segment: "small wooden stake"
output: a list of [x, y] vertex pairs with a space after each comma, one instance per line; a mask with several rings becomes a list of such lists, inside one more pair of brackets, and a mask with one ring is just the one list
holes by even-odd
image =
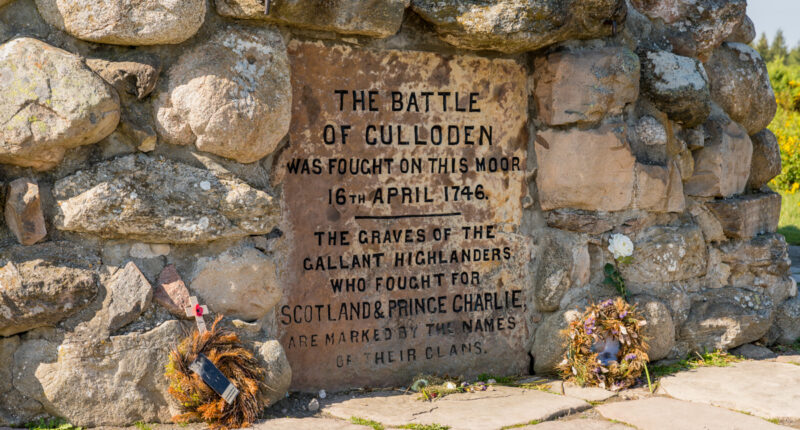
[[198, 331], [201, 335], [207, 331], [206, 326], [203, 315], [208, 312], [208, 308], [204, 305], [200, 305], [196, 297], [192, 296], [190, 299], [190, 306], [185, 307], [185, 310], [187, 317], [194, 317], [197, 325]]

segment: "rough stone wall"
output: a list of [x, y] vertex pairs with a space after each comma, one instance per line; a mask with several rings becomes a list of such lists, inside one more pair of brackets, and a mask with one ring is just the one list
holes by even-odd
[[43, 414], [61, 416], [78, 425], [124, 425], [139, 421], [167, 421], [175, 413], [162, 376], [167, 349], [191, 326], [181, 310], [192, 293], [254, 345], [270, 370], [271, 400], [279, 399], [290, 385], [291, 369], [276, 338], [275, 306], [285, 294], [282, 287], [290, 245], [283, 237], [281, 172], [275, 156], [288, 145], [292, 97], [287, 45], [293, 41], [318, 41], [383, 50], [416, 50], [512, 59], [523, 66], [530, 78], [527, 192], [521, 229], [533, 244], [528, 270], [529, 348], [536, 372], [550, 372], [563, 354], [558, 334], [588, 301], [614, 296], [614, 290], [602, 284], [608, 234], [625, 233], [636, 245], [634, 262], [622, 270], [633, 297], [647, 315], [652, 359], [677, 357], [693, 350], [734, 347], [752, 341], [789, 342], [800, 336], [800, 308], [783, 238], [775, 233], [781, 200], [764, 185], [781, 170], [776, 138], [766, 129], [776, 108], [763, 60], [747, 45], [755, 35], [745, 13], [745, 0], [532, 0], [372, 0], [360, 2], [329, 0], [273, 0], [267, 16], [260, 0], [101, 2], [93, 0], [0, 0], [0, 173], [4, 182], [5, 221], [0, 233], [0, 424], [21, 424]]

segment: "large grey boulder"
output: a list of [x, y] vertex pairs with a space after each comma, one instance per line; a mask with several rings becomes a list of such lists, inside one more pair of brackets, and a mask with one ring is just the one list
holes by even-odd
[[52, 168], [62, 160], [67, 149], [98, 142], [111, 133], [117, 126], [120, 116], [119, 98], [115, 91], [84, 65], [78, 56], [31, 38], [18, 38], [0, 45], [0, 125], [0, 162], [43, 170]]
[[47, 242], [42, 244], [30, 246], [14, 246], [4, 249], [0, 254], [0, 336], [8, 336], [38, 327], [53, 325], [86, 307], [98, 292], [99, 276], [92, 270], [101, 264], [98, 256], [66, 242]]
[[89, 0], [35, 0], [41, 16], [51, 25], [77, 38], [93, 42], [122, 45], [151, 45], [180, 43], [192, 37], [199, 29], [203, 23], [206, 11], [206, 0], [145, 0], [132, 2], [124, 0], [108, 0], [101, 2]]
[[289, 130], [292, 102], [289, 63], [283, 38], [277, 30], [270, 28], [244, 28], [229, 26], [219, 31], [209, 40], [184, 53], [168, 71], [164, 90], [160, 92], [154, 102], [154, 111], [158, 133], [168, 143], [179, 145], [195, 144], [199, 150], [232, 159], [242, 163], [252, 163], [272, 153]]
[[536, 374], [547, 374], [556, 372], [556, 368], [563, 359], [566, 352], [565, 338], [562, 333], [563, 330], [567, 329], [570, 323], [581, 318], [581, 311], [574, 308], [570, 308], [549, 314], [545, 317], [540, 325], [536, 328], [533, 345], [531, 351], [534, 361], [534, 370]]
[[257, 320], [274, 308], [282, 296], [282, 290], [277, 282], [276, 267], [273, 261], [255, 248], [232, 248], [217, 256], [199, 258], [189, 284], [192, 291], [200, 296], [201, 302], [206, 303], [212, 312], [223, 314], [230, 317], [248, 320]]
[[119, 270], [115, 277], [111, 282], [103, 306], [103, 310], [106, 314], [108, 330], [112, 332], [134, 321], [150, 304], [153, 294], [153, 288], [143, 274], [133, 262], [129, 262], [123, 269]]
[[714, 48], [718, 46], [740, 26], [746, 11], [746, 0], [672, 0], [668, 1], [652, 0], [631, 0], [631, 4], [650, 19], [663, 21], [666, 28], [666, 37], [672, 45], [675, 53], [686, 56], [698, 58], [702, 61], [706, 61]]
[[171, 320], [147, 332], [113, 336], [109, 339], [68, 339], [63, 342], [44, 338], [23, 342], [15, 352], [14, 386], [23, 394], [41, 403], [49, 415], [61, 417], [77, 426], [123, 426], [138, 422], [170, 422], [172, 416], [179, 412], [167, 391], [169, 383], [163, 374], [171, 346], [180, 342], [184, 335], [180, 322]]
[[791, 345], [800, 340], [800, 295], [797, 295], [792, 298], [785, 301], [778, 306], [776, 318], [774, 326], [777, 342], [786, 345]]
[[578, 235], [572, 234], [553, 229], [540, 233], [538, 242], [533, 252], [535, 269], [533, 276], [534, 285], [533, 292], [537, 312], [552, 312], [558, 310], [562, 299], [570, 288], [583, 286], [589, 281], [590, 269], [590, 256], [587, 242]]
[[751, 136], [751, 140], [753, 145], [753, 151], [750, 175], [747, 183], [747, 187], [754, 190], [760, 189], [781, 172], [782, 164], [779, 145], [776, 137], [773, 132], [768, 129], [765, 129]]
[[273, 0], [270, 5], [269, 14], [265, 14], [264, 0], [215, 0], [217, 11], [220, 15], [233, 18], [261, 20], [277, 24], [323, 31], [332, 31], [343, 34], [353, 34], [377, 37], [387, 37], [397, 33], [403, 20], [404, 12], [410, 0], [364, 0], [356, 2], [305, 0]]
[[769, 295], [734, 287], [728, 287], [706, 291], [693, 297], [688, 317], [678, 331], [678, 340], [689, 351], [712, 351], [718, 349], [726, 350], [740, 345], [758, 340], [767, 333], [774, 320], [774, 305]]
[[58, 203], [54, 224], [60, 230], [90, 233], [106, 238], [127, 238], [152, 243], [191, 243], [269, 233], [280, 222], [280, 206], [277, 200], [233, 177], [219, 176], [211, 172], [169, 160], [160, 160], [142, 155], [130, 155], [96, 164], [90, 168], [57, 181], [52, 192]]
[[789, 275], [790, 261], [785, 240], [782, 235], [773, 233], [760, 235], [746, 241], [732, 240], [719, 246], [720, 263], [715, 265], [728, 275], [723, 281], [723, 285], [730, 285], [768, 294], [776, 305], [795, 295], [797, 290], [795, 283]]
[[266, 369], [265, 382], [268, 387], [261, 394], [264, 400], [267, 405], [272, 405], [284, 398], [290, 387], [292, 379], [292, 371], [284, 350], [277, 340], [269, 340], [262, 343], [256, 343], [255, 348], [257, 352], [256, 356]]
[[672, 316], [668, 307], [661, 301], [651, 296], [646, 295], [634, 296], [631, 301], [635, 304], [637, 309], [644, 318], [647, 324], [643, 327], [643, 334], [649, 347], [648, 356], [651, 361], [659, 360], [667, 357], [670, 353], [675, 345], [676, 331]]
[[678, 55], [665, 51], [646, 51], [641, 55], [642, 65], [642, 91], [655, 104], [657, 108], [665, 113], [673, 120], [679, 122], [688, 128], [694, 127], [703, 123], [710, 113], [711, 96], [709, 86], [709, 80], [701, 62], [695, 59]]
[[440, 38], [457, 47], [478, 50], [495, 50], [509, 53], [535, 50], [570, 39], [586, 39], [607, 37], [612, 34], [614, 21], [621, 25], [625, 21], [626, 7], [624, 0], [500, 0], [489, 3], [481, 0], [444, 0], [440, 1], [414, 0], [412, 6], [415, 12], [433, 25]]
[[40, 403], [20, 393], [13, 385], [14, 365], [14, 356], [21, 342], [19, 335], [5, 338], [0, 337], [0, 426], [21, 427], [32, 421], [38, 416], [44, 413]]
[[654, 226], [645, 230], [634, 238], [634, 250], [632, 263], [620, 265], [620, 270], [625, 280], [632, 284], [662, 283], [683, 280], [703, 275], [706, 271], [707, 261], [706, 245], [700, 228], [695, 225], [686, 225], [682, 226]]
[[767, 127], [776, 113], [777, 105], [765, 63], [757, 51], [747, 45], [739, 43], [725, 43], [714, 51], [712, 57], [705, 65], [710, 81], [712, 99], [726, 111], [731, 119], [742, 125], [751, 136]]

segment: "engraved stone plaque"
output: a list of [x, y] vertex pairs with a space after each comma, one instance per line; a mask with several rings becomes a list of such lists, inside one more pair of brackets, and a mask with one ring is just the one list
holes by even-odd
[[289, 259], [282, 271], [287, 293], [276, 311], [280, 336], [293, 370], [293, 389], [307, 390], [408, 384], [419, 373], [474, 376], [480, 373], [513, 374], [528, 370], [527, 275], [530, 247], [520, 231], [523, 198], [526, 194], [527, 80], [524, 68], [513, 60], [444, 55], [421, 52], [380, 51], [339, 45], [295, 42], [288, 47], [292, 64], [293, 113], [289, 147], [278, 158], [279, 180], [283, 182]]

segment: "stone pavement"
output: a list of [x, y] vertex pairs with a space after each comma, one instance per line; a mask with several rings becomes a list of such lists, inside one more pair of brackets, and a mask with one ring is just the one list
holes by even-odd
[[800, 429], [800, 353], [761, 360], [748, 360], [725, 367], [705, 367], [662, 378], [655, 395], [642, 388], [615, 393], [595, 388], [583, 388], [550, 380], [548, 390], [495, 386], [484, 392], [450, 395], [433, 402], [419, 401], [416, 395], [397, 391], [361, 392], [332, 395], [320, 401], [321, 409], [313, 416], [302, 418], [286, 418], [261, 421], [255, 429], [271, 429], [369, 430], [369, 426], [353, 424], [352, 420], [372, 424], [374, 428], [406, 428], [428, 430], [447, 428], [454, 430], [501, 429], [518, 428], [532, 430], [621, 430], [635, 428], [641, 430], [673, 430], [677, 429], [740, 430]]
[[[357, 392], [332, 394], [319, 401], [320, 409], [314, 412], [304, 411], [300, 404], [307, 404], [311, 397], [294, 395], [272, 407], [288, 417], [263, 420], [252, 427], [257, 430], [370, 430], [403, 428], [421, 430], [496, 430], [505, 429], [546, 430], [721, 430], [759, 430], [800, 429], [800, 352], [761, 360], [748, 360], [725, 367], [704, 367], [661, 378], [653, 395], [645, 388], [637, 388], [616, 393], [596, 388], [582, 388], [558, 381], [549, 381], [539, 389], [493, 386], [484, 392], [456, 394], [431, 402], [418, 400], [418, 396], [400, 391]], [[205, 427], [199, 423], [187, 426], [165, 425], [148, 425], [153, 430], [198, 430]]]

